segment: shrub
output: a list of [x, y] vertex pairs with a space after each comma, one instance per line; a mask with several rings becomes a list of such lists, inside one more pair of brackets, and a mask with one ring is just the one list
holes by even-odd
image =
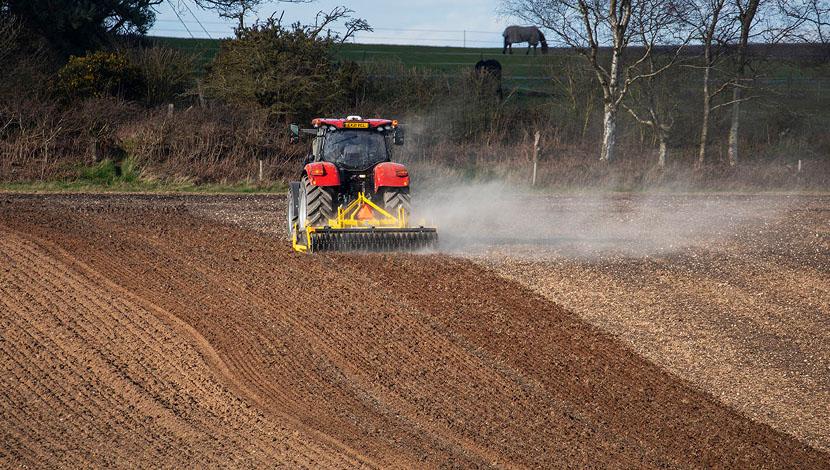
[[107, 52], [99, 51], [83, 57], [71, 56], [68, 62], [58, 73], [57, 88], [64, 97], [71, 99], [94, 97], [114, 96], [133, 99], [141, 95], [142, 80], [139, 69], [132, 64], [125, 55], [113, 52]]
[[332, 57], [333, 40], [328, 37], [322, 37], [296, 23], [291, 29], [285, 29], [274, 20], [268, 22], [237, 30], [237, 38], [223, 42], [218, 54], [210, 66], [206, 86], [208, 93], [229, 103], [256, 104], [268, 109], [272, 117], [284, 122], [296, 121], [307, 122], [317, 115], [328, 113], [347, 107], [362, 87], [359, 82], [361, 75], [355, 71], [356, 64], [339, 67]]
[[141, 87], [140, 100], [146, 104], [152, 106], [170, 102], [175, 100], [193, 87], [196, 64], [195, 56], [178, 50], [165, 47], [154, 46], [156, 47], [138, 47], [130, 50], [128, 54], [130, 61], [137, 70], [141, 78]]

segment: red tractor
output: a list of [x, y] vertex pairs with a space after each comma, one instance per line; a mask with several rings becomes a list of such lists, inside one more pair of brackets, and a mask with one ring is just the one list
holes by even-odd
[[295, 250], [303, 252], [326, 251], [379, 251], [414, 250], [433, 247], [437, 242], [436, 228], [410, 226], [411, 206], [409, 172], [405, 166], [391, 161], [391, 144], [403, 145], [404, 133], [396, 120], [380, 119], [364, 119], [358, 116], [344, 118], [319, 118], [312, 121], [313, 129], [301, 129], [296, 125], [291, 125], [292, 141], [299, 141], [301, 134], [314, 135], [311, 147], [298, 181], [292, 181], [289, 186], [287, 218], [288, 232]]

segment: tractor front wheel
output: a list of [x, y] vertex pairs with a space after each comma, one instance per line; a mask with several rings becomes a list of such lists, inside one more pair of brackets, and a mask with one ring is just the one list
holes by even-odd
[[313, 184], [304, 176], [300, 184], [300, 193], [298, 222], [301, 229], [310, 226], [319, 227], [327, 225], [329, 219], [334, 218], [336, 214], [335, 197], [334, 190], [326, 187], [317, 186]]

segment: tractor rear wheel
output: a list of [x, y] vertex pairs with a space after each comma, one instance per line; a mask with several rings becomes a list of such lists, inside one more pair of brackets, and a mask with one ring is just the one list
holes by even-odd
[[334, 190], [327, 187], [317, 186], [313, 184], [304, 176], [300, 185], [299, 215], [298, 219], [299, 227], [313, 226], [318, 227], [327, 225], [329, 219], [334, 218], [336, 214], [335, 197]]
[[397, 218], [399, 209], [402, 206], [407, 216], [411, 214], [411, 201], [410, 192], [408, 187], [400, 187], [398, 188], [384, 188], [383, 193], [383, 201], [384, 209]]

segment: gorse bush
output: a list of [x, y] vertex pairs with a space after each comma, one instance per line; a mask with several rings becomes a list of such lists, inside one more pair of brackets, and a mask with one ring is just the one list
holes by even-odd
[[68, 63], [58, 71], [57, 87], [60, 94], [69, 99], [112, 96], [134, 99], [139, 98], [142, 82], [142, 78], [139, 70], [125, 55], [115, 52], [109, 52], [99, 51], [83, 57], [70, 56]]
[[321, 37], [309, 29], [297, 24], [286, 30], [277, 22], [270, 20], [237, 31], [237, 39], [224, 41], [218, 54], [210, 66], [206, 84], [207, 92], [225, 102], [249, 105], [255, 104], [267, 108], [272, 118], [282, 122], [298, 121], [307, 122], [318, 114], [340, 111], [354, 103], [363, 88], [361, 70], [354, 65], [337, 63], [333, 58], [332, 50], [333, 40], [328, 37]]
[[193, 55], [170, 48], [154, 46], [128, 49], [124, 52], [108, 52], [100, 51], [81, 57], [72, 56], [66, 65], [59, 70], [56, 84], [57, 94], [69, 101], [89, 98], [114, 97], [137, 101], [148, 106], [153, 106], [178, 100], [195, 87], [195, 60]]

